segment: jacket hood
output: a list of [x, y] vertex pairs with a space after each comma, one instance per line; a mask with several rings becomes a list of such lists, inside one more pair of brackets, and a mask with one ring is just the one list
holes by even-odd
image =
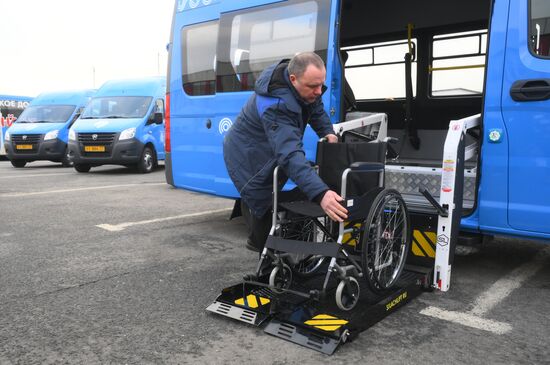
[[[292, 85], [289, 78], [288, 68], [289, 59], [283, 59], [283, 60], [266, 68], [260, 75], [256, 81], [255, 86], [255, 91], [258, 95], [281, 98], [290, 110], [299, 113], [302, 107], [310, 107], [312, 106], [304, 101]], [[324, 84], [322, 88], [323, 95], [327, 88]], [[318, 101], [312, 104], [320, 103], [320, 97]]]
[[287, 68], [289, 60], [285, 59], [277, 63], [265, 68], [256, 81], [255, 86], [255, 92], [259, 95], [279, 98], [283, 100], [289, 109], [297, 113], [301, 112], [301, 107], [298, 100], [300, 100], [299, 96], [290, 83]]

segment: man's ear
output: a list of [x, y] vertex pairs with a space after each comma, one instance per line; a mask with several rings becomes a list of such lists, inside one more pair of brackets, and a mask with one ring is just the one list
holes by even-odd
[[294, 74], [290, 74], [289, 77], [290, 80], [293, 84], [297, 79], [297, 78]]

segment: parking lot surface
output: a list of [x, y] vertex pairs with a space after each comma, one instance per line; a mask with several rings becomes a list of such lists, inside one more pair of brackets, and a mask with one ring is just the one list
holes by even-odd
[[142, 175], [124, 167], [110, 166], [98, 167], [85, 174], [47, 162], [34, 162], [21, 169], [13, 168], [8, 161], [0, 161], [0, 364], [32, 363], [211, 364], [349, 364], [360, 363], [383, 364], [550, 364], [550, 321], [547, 313], [550, 308], [550, 246], [512, 239], [494, 239], [476, 252], [455, 257], [451, 287], [448, 293], [425, 293], [339, 349], [334, 355], [328, 356], [270, 336], [256, 328], [208, 313], [205, 309], [223, 288], [236, 283], [255, 266], [258, 255], [244, 248], [245, 226], [241, 218], [228, 220], [233, 201], [176, 189], [166, 184], [162, 166], [150, 174]]

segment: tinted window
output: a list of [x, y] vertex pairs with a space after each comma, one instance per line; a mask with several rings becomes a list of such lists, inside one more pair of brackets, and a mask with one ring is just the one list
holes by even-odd
[[315, 51], [325, 60], [328, 37], [328, 27], [329, 5], [327, 0], [309, 1], [291, 1], [227, 14], [222, 16], [220, 23], [220, 41], [218, 49], [217, 78], [217, 91], [221, 92], [253, 90], [255, 81], [259, 74], [268, 66], [285, 58], [290, 58], [300, 52]]
[[530, 23], [530, 48], [534, 54], [545, 57], [550, 57], [550, 1], [546, 0], [531, 0]]
[[123, 96], [119, 97], [101, 97], [93, 98], [87, 106], [80, 119], [90, 119], [107, 118], [111, 119], [124, 118], [141, 118], [145, 116], [151, 103], [152, 97], [136, 96]]
[[186, 94], [191, 95], [208, 95], [216, 93], [215, 80], [216, 48], [218, 32], [218, 21], [214, 21], [201, 24], [184, 27], [181, 32], [182, 66], [182, 72], [183, 88]]

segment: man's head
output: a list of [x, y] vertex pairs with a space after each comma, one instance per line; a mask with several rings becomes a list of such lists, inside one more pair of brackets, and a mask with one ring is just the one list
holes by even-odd
[[305, 52], [297, 55], [292, 58], [288, 66], [289, 77], [292, 84], [302, 99], [308, 103], [313, 103], [322, 93], [322, 88], [324, 84], [326, 76], [326, 70], [323, 60], [316, 54], [312, 52]]

